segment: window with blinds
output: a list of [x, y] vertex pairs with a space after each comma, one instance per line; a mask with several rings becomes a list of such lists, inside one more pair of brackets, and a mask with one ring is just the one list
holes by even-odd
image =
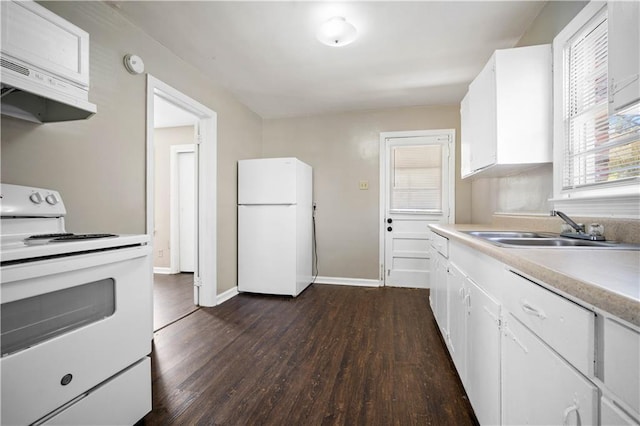
[[608, 60], [607, 15], [605, 10], [574, 36], [565, 46], [565, 94], [565, 140], [562, 185], [563, 190], [568, 190], [612, 183], [640, 176], [640, 105], [636, 104], [615, 115], [609, 116], [608, 107]]
[[442, 145], [435, 144], [433, 145], [409, 146], [396, 146], [391, 148], [391, 177], [392, 181], [390, 199], [390, 209], [397, 211], [425, 211], [438, 212], [442, 210]]

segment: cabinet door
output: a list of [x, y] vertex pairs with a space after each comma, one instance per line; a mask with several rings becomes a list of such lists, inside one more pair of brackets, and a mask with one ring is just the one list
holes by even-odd
[[471, 117], [470, 102], [471, 94], [468, 92], [461, 102], [460, 114], [461, 118], [461, 177], [463, 178], [472, 173], [471, 164], [471, 145], [473, 137], [473, 130], [471, 122]]
[[610, 82], [610, 104], [609, 113], [614, 114], [640, 99], [640, 24], [640, 1], [611, 1], [607, 3], [608, 11], [608, 70]]
[[496, 131], [496, 92], [495, 69], [495, 53], [494, 55], [470, 86], [469, 91], [471, 95], [470, 102], [470, 108], [473, 113], [470, 117], [473, 138], [470, 162], [472, 171], [476, 171], [482, 169], [495, 163], [497, 158]]
[[500, 424], [500, 339], [501, 335], [499, 325], [500, 305], [474, 283], [467, 279], [465, 285], [468, 293], [467, 346], [467, 379], [465, 387], [479, 423], [485, 425], [495, 425]]
[[433, 312], [445, 342], [448, 342], [448, 328], [447, 305], [447, 274], [448, 262], [444, 257], [437, 253], [434, 254], [435, 262], [434, 266], [435, 278], [432, 286], [434, 307]]
[[466, 306], [467, 294], [465, 286], [465, 277], [459, 269], [452, 264], [449, 265], [448, 285], [449, 317], [449, 349], [453, 360], [459, 375], [464, 384], [466, 380], [466, 323], [467, 311]]
[[611, 401], [602, 396], [600, 408], [601, 424], [603, 426], [628, 426], [637, 425], [639, 422], [630, 417], [619, 408]]
[[539, 425], [586, 425], [597, 424], [598, 388], [572, 367], [512, 316], [508, 315], [503, 330], [503, 385], [502, 392], [503, 424], [514, 425], [532, 424]]
[[638, 414], [640, 410], [640, 332], [607, 317], [604, 322], [604, 348], [603, 355], [604, 383], [615, 395]]

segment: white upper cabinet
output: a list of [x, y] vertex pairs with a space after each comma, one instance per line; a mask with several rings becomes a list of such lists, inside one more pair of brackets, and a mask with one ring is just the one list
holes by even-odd
[[609, 114], [615, 114], [628, 106], [640, 100], [640, 12], [640, 1], [609, 1], [608, 6], [608, 68], [610, 85], [609, 96]]
[[552, 162], [552, 104], [551, 45], [541, 45], [495, 51], [485, 67], [471, 84], [468, 92], [461, 106], [462, 146], [462, 177], [475, 176], [481, 177], [506, 175], [522, 169], [523, 166]]

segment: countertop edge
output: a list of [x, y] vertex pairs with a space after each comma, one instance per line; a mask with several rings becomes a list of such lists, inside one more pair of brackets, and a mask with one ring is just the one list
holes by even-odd
[[533, 261], [520, 255], [522, 249], [512, 248], [504, 248], [493, 245], [480, 239], [461, 232], [465, 230], [495, 230], [496, 228], [485, 225], [452, 225], [430, 224], [432, 231], [440, 235], [464, 244], [494, 258], [510, 267], [551, 288], [578, 300], [585, 306], [602, 310], [640, 328], [640, 302], [615, 292], [609, 290], [602, 286], [592, 284], [563, 273], [552, 268], [542, 263]]

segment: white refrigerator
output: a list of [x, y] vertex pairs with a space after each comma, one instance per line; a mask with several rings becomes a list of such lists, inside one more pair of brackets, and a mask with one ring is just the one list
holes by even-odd
[[297, 296], [312, 282], [312, 216], [313, 212], [312, 189], [312, 167], [294, 158], [269, 158], [261, 159], [242, 160], [238, 162], [238, 291], [245, 292]]

